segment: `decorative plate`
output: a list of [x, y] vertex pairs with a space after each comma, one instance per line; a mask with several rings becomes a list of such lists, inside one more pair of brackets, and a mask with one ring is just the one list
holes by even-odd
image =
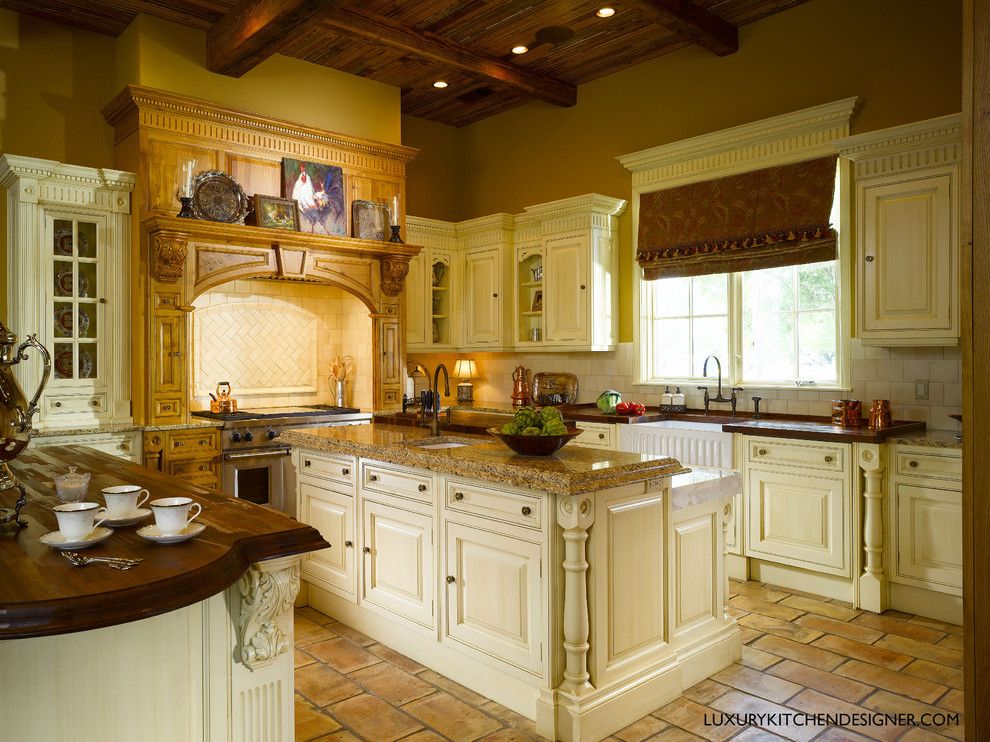
[[80, 348], [79, 353], [79, 378], [87, 379], [91, 377], [93, 369], [93, 363], [91, 355], [87, 350]]
[[432, 267], [432, 282], [433, 286], [439, 286], [443, 278], [446, 273], [447, 267], [443, 262], [435, 262]]
[[223, 171], [211, 171], [201, 172], [194, 181], [191, 207], [196, 218], [219, 222], [243, 224], [245, 218], [252, 208], [252, 204], [238, 183]]
[[60, 229], [56, 230], [54, 237], [54, 254], [64, 256], [71, 256], [73, 251], [72, 227], [65, 227]]
[[71, 266], [57, 273], [55, 279], [55, 285], [59, 296], [71, 296], [73, 291], [73, 272]]
[[70, 348], [56, 352], [54, 362], [55, 369], [57, 378], [73, 378], [73, 352]]
[[532, 382], [532, 399], [536, 405], [549, 405], [572, 404], [576, 401], [578, 394], [578, 379], [574, 374], [561, 372], [541, 372], [534, 375]]
[[372, 240], [384, 241], [387, 235], [390, 218], [388, 206], [382, 203], [361, 199], [352, 201], [352, 232], [354, 237]]
[[58, 336], [63, 337], [72, 337], [74, 325], [73, 307], [69, 305], [56, 309], [54, 313], [54, 320]]

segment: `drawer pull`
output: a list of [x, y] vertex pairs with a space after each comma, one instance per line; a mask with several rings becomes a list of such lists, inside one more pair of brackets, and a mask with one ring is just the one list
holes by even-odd
[[123, 442], [119, 444], [119, 449], [121, 450], [126, 451], [130, 450], [130, 446], [127, 442]]
[[62, 406], [62, 403], [58, 401], [57, 400], [54, 404], [55, 407], [58, 408]]
[[599, 439], [603, 439], [606, 437], [604, 433], [599, 433], [598, 437]]
[[452, 575], [448, 575], [446, 578], [446, 582], [449, 584], [452, 584], [456, 582], [456, 578]]
[[[342, 475], [346, 476], [350, 474], [350, 469], [346, 467], [342, 469]], [[308, 467], [309, 463], [307, 460], [307, 465]]]
[[99, 400], [95, 400], [95, 399], [91, 401], [91, 405], [95, 407], [99, 407], [101, 405], [100, 404]]
[[366, 546], [361, 550], [366, 554], [371, 554], [371, 547], [367, 546]]
[[426, 484], [419, 484], [418, 487], [418, 491], [420, 492], [424, 492], [428, 489]]
[[311, 467], [312, 463], [310, 460], [304, 460], [304, 467]]
[[354, 543], [350, 540], [345, 540], [344, 544], [346, 548], [352, 548]]
[[523, 506], [521, 509], [522, 515], [527, 516], [531, 515], [532, 511], [530, 507], [528, 506]]
[[919, 464], [918, 463], [918, 462], [914, 460], [910, 460], [908, 464], [910, 468], [917, 468]]
[[834, 457], [830, 455], [825, 455], [824, 459], [826, 463], [831, 463], [834, 459]]
[[204, 465], [200, 465], [199, 470], [202, 471], [208, 471], [209, 469], [209, 465], [207, 464], [202, 464]]
[[454, 497], [455, 500], [460, 501], [464, 499], [464, 494], [461, 492], [455, 492]]
[[202, 439], [199, 441], [199, 445], [204, 446], [209, 445], [210, 441], [209, 439]]
[[758, 450], [758, 455], [762, 456], [767, 454], [767, 450], [762, 448]]
[[378, 476], [373, 474], [369, 475], [369, 480], [370, 482], [374, 482], [378, 481]]
[[174, 447], [180, 447], [184, 445], [184, 442], [182, 441], [175, 441], [174, 443]]

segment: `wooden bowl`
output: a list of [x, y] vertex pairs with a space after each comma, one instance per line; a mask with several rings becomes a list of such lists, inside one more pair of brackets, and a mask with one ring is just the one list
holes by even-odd
[[520, 455], [529, 456], [551, 456], [572, 439], [581, 434], [581, 430], [571, 426], [566, 434], [553, 436], [536, 435], [502, 434], [499, 428], [488, 428], [487, 432], [500, 440], [511, 449]]

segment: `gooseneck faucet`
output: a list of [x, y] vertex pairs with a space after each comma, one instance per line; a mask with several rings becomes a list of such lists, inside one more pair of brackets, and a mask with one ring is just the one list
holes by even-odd
[[714, 360], [717, 367], [717, 389], [716, 396], [711, 397], [707, 386], [696, 387], [704, 392], [704, 400], [705, 414], [709, 414], [709, 406], [711, 402], [726, 402], [731, 403], [731, 415], [734, 417], [736, 413], [737, 402], [736, 391], [742, 391], [742, 387], [731, 387], [731, 397], [724, 397], [722, 390], [722, 372], [720, 360], [713, 354], [707, 357], [703, 364], [703, 377], [707, 378], [707, 365], [709, 360]]
[[439, 413], [441, 405], [441, 397], [439, 391], [439, 378], [441, 370], [443, 371], [444, 381], [444, 396], [450, 397], [449, 380], [449, 376], [448, 371], [445, 365], [441, 363], [435, 369], [432, 387], [433, 389], [433, 414], [430, 423], [431, 436], [440, 436], [440, 428]]

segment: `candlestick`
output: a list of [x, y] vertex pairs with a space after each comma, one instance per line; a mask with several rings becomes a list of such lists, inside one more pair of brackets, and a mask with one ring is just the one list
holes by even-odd
[[393, 243], [404, 243], [400, 236], [401, 225], [395, 224], [390, 227], [391, 231], [391, 235], [389, 241]]

